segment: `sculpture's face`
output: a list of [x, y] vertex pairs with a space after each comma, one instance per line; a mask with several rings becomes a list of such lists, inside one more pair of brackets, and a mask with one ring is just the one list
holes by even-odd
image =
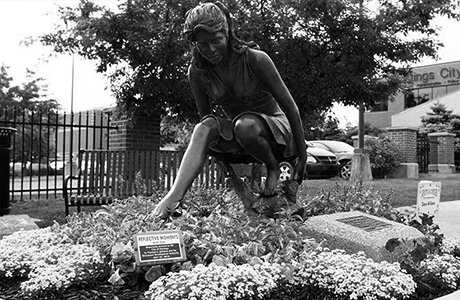
[[227, 53], [228, 39], [226, 35], [222, 32], [210, 33], [205, 31], [201, 31], [196, 34], [196, 42], [198, 50], [202, 56], [210, 62], [217, 65], [223, 61], [226, 57]]

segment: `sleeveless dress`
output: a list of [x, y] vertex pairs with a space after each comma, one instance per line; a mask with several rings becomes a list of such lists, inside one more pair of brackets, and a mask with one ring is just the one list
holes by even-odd
[[242, 114], [251, 114], [259, 116], [265, 121], [275, 140], [279, 147], [275, 151], [275, 156], [279, 162], [286, 158], [291, 158], [295, 157], [297, 152], [292, 135], [291, 127], [287, 118], [272, 95], [259, 79], [255, 75], [250, 66], [249, 59], [249, 54], [250, 48], [244, 46], [239, 50], [233, 50], [238, 54], [236, 79], [232, 87], [228, 88], [224, 85], [218, 74], [209, 68], [199, 70], [201, 80], [205, 83], [207, 94], [216, 113], [204, 116], [202, 121], [208, 118], [214, 118], [218, 123], [220, 134], [218, 141], [210, 145], [210, 152], [225, 153], [235, 156], [241, 156], [246, 154], [243, 148], [238, 144], [234, 138], [233, 130], [234, 124]]

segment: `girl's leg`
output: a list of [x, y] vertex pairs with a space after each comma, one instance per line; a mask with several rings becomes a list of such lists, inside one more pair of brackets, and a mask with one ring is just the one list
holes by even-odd
[[265, 187], [262, 193], [263, 195], [270, 196], [275, 194], [275, 189], [277, 186], [280, 172], [279, 169], [279, 163], [275, 156], [274, 150], [277, 145], [271, 132], [268, 128], [264, 120], [256, 115], [248, 114], [243, 115], [235, 122], [234, 131], [235, 138], [247, 152], [258, 160], [265, 164], [267, 171], [267, 177]]
[[207, 118], [195, 126], [190, 143], [185, 153], [179, 168], [177, 176], [170, 190], [164, 198], [160, 202], [154, 210], [154, 214], [164, 219], [168, 217], [172, 210], [174, 210], [180, 203], [194, 180], [202, 170], [205, 162], [206, 162], [208, 157], [207, 153], [210, 143], [219, 137], [219, 132], [216, 120], [212, 118]]

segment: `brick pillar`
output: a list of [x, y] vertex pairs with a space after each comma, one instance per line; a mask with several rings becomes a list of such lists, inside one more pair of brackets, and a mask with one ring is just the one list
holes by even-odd
[[428, 173], [441, 173], [450, 174], [456, 172], [455, 168], [454, 159], [454, 142], [455, 134], [445, 132], [429, 133], [428, 135], [430, 143], [430, 155], [429, 159], [430, 163], [428, 166]]
[[388, 131], [387, 136], [392, 142], [396, 144], [399, 151], [401, 155], [401, 161], [404, 163], [417, 163], [417, 135], [418, 129], [414, 127], [390, 127], [385, 129]]
[[387, 178], [419, 178], [419, 167], [417, 159], [417, 135], [418, 129], [414, 127], [390, 127], [386, 128], [387, 134], [386, 136], [396, 145], [400, 153], [401, 157], [401, 164], [391, 173], [387, 175]]
[[161, 120], [159, 116], [154, 116], [150, 117], [138, 114], [131, 118], [124, 114], [119, 116], [115, 116], [112, 118], [110, 126], [116, 126], [117, 129], [110, 129], [109, 150], [159, 150], [160, 144], [160, 122]]

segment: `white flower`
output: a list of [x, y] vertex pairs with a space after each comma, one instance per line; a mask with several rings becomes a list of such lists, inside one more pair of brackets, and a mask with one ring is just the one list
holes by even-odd
[[[145, 295], [147, 299], [157, 300], [166, 299], [176, 300], [189, 299], [220, 299], [224, 300], [230, 297], [234, 299], [250, 299], [256, 294], [260, 299], [267, 294], [278, 285], [271, 274], [275, 274], [279, 279], [282, 268], [278, 265], [265, 263], [260, 265], [253, 266], [246, 264], [238, 266], [231, 264], [225, 267], [212, 263], [208, 266], [198, 265], [190, 271], [181, 271], [178, 273], [172, 273], [160, 278], [151, 284]], [[172, 289], [176, 285], [182, 286], [182, 289]]]
[[301, 256], [303, 262], [294, 275], [294, 283], [305, 286], [311, 284], [330, 291], [338, 295], [347, 296], [351, 299], [355, 299], [362, 298], [367, 300], [382, 299], [397, 299], [406, 298], [415, 292], [415, 283], [410, 275], [400, 268], [399, 264], [385, 262], [377, 263], [365, 257], [364, 253], [348, 254], [343, 250], [333, 250], [323, 249], [322, 252], [303, 253]]

